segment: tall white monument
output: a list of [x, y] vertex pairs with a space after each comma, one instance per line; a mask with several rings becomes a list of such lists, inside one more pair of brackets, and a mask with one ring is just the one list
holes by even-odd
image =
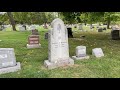
[[49, 39], [49, 46], [48, 51], [49, 49], [48, 53], [49, 55], [48, 60], [46, 60], [44, 61], [44, 65], [49, 69], [57, 68], [57, 67], [69, 65], [74, 65], [74, 60], [72, 60], [69, 56], [69, 49], [68, 40], [68, 36], [67, 29], [65, 27], [64, 22], [60, 19], [58, 18], [54, 20], [53, 21], [51, 24], [52, 28], [49, 32], [48, 37], [49, 35], [48, 41]]

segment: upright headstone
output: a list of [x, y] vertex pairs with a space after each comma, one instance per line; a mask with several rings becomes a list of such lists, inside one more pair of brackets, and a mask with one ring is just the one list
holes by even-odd
[[83, 30], [82, 24], [79, 25], [79, 30]]
[[68, 38], [73, 38], [73, 35], [72, 28], [68, 27], [67, 29], [68, 33]]
[[27, 26], [24, 24], [22, 27], [26, 28], [24, 29], [27, 30]]
[[48, 39], [48, 32], [46, 32], [45, 35], [45, 39]]
[[100, 57], [104, 56], [104, 54], [101, 48], [95, 48], [93, 49], [92, 50], [92, 55], [94, 55], [96, 57]]
[[103, 32], [103, 30], [104, 29], [100, 28], [99, 27], [98, 32]]
[[39, 39], [39, 35], [31, 35], [28, 37], [28, 41], [27, 48], [40, 48], [41, 45], [39, 41], [41, 41]]
[[106, 30], [106, 27], [103, 27], [103, 30]]
[[16, 62], [15, 54], [14, 53], [14, 49], [12, 48], [0, 48], [0, 74], [9, 73], [9, 72], [13, 72], [17, 71], [21, 69], [20, 62]]
[[64, 22], [60, 19], [58, 18], [52, 21], [54, 22], [51, 23], [52, 29], [48, 32], [50, 33], [49, 36], [48, 41], [49, 39], [49, 47], [48, 51], [49, 57], [48, 55], [48, 60], [46, 60], [44, 61], [44, 65], [49, 69], [53, 69], [59, 67], [69, 65], [74, 65], [74, 60], [72, 60], [69, 56], [69, 51], [68, 38], [68, 34], [66, 29], [64, 25]]
[[114, 40], [120, 40], [120, 28], [112, 27], [111, 36], [113, 41]]
[[31, 31], [32, 33], [32, 35], [39, 35], [38, 31], [39, 30], [35, 29]]
[[90, 56], [86, 55], [86, 46], [77, 46], [76, 49], [76, 56], [72, 56], [72, 58], [76, 60], [85, 59], [89, 59], [89, 57]]

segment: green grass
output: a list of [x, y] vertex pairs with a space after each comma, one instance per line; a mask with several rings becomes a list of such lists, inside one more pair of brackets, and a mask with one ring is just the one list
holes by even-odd
[[[16, 31], [18, 32], [10, 31], [10, 28], [7, 29], [6, 32], [2, 31], [0, 31], [0, 40], [0, 48], [14, 48], [15, 53], [16, 57], [16, 61], [21, 63], [21, 70], [16, 72], [5, 74], [0, 75], [0, 78], [120, 78], [120, 41], [111, 40], [110, 37], [110, 30], [109, 30], [102, 32], [99, 33], [95, 31], [96, 30], [90, 32], [90, 30], [89, 30], [86, 32], [82, 32], [76, 29], [78, 31], [74, 31], [73, 29], [73, 36], [78, 39], [70, 38], [69, 39], [69, 50], [70, 56], [71, 58], [74, 54], [75, 56], [75, 50], [76, 46], [83, 45], [85, 45], [87, 48], [87, 53], [90, 57], [91, 58], [87, 60], [75, 61], [75, 65], [71, 66], [57, 68], [52, 70], [49, 70], [44, 67], [44, 60], [47, 60], [48, 58], [48, 40], [45, 40], [44, 37], [45, 32], [49, 30], [45, 30], [41, 27], [38, 28], [40, 35], [40, 42], [42, 46], [41, 48], [37, 49], [27, 49], [26, 47], [28, 35], [30, 35], [31, 32], [27, 31], [28, 32], [22, 32]], [[93, 56], [92, 55], [92, 49], [98, 47], [102, 48], [102, 49], [105, 55], [105, 56], [100, 58], [96, 58]], [[84, 35], [87, 37], [83, 40], [79, 39], [80, 37], [80, 35]]]

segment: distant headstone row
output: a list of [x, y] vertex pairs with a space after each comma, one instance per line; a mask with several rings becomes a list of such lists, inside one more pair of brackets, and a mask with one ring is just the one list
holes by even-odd
[[[45, 60], [44, 63], [45, 67], [47, 67], [49, 69], [53, 69], [58, 67], [74, 65], [74, 61], [73, 59], [77, 60], [84, 59], [89, 59], [89, 57], [86, 53], [86, 46], [77, 46], [76, 49], [76, 55], [71, 58], [69, 56], [69, 50], [68, 37], [73, 37], [72, 33], [72, 29], [70, 28], [66, 28], [63, 21], [61, 19], [57, 18], [58, 19], [53, 20], [52, 24], [51, 22], [52, 29], [48, 31], [45, 35], [45, 39], [48, 39], [48, 60]], [[0, 48], [0, 74], [3, 73], [5, 73], [17, 71], [21, 69], [20, 62], [16, 62], [15, 54], [14, 53], [14, 49], [12, 48]], [[39, 33], [37, 29], [36, 28], [32, 28], [31, 33], [32, 34], [28, 36], [28, 41], [27, 48], [40, 48], [41, 44], [40, 43], [39, 37]], [[97, 57], [101, 57], [104, 56], [104, 55], [101, 48], [96, 48], [92, 50], [92, 54]]]
[[104, 32], [102, 31], [107, 29], [104, 27], [105, 28], [100, 27], [99, 29], [98, 27], [98, 32]]

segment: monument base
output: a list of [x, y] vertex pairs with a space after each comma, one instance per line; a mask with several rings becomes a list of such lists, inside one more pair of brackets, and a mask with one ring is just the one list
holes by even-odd
[[54, 63], [49, 61], [50, 60], [45, 60], [44, 63], [45, 67], [47, 67], [49, 69], [53, 69], [58, 67], [67, 66], [74, 65], [74, 60], [70, 58], [67, 60], [62, 60], [58, 62]]
[[40, 48], [41, 46], [41, 44], [32, 44], [34, 45], [27, 44], [27, 48]]
[[0, 70], [0, 74], [3, 74], [13, 72], [17, 71], [21, 69], [20, 62], [17, 62], [17, 65], [15, 66], [5, 68], [1, 68]]
[[77, 60], [85, 59], [89, 59], [89, 56], [80, 57], [72, 56], [72, 59]]

